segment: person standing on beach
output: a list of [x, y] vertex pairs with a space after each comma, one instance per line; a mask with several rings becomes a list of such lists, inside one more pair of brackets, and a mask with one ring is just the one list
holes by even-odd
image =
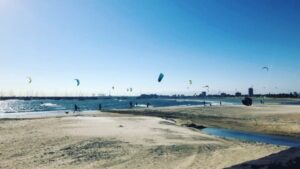
[[75, 103], [74, 108], [74, 112], [73, 112], [74, 114], [77, 110], [78, 113], [78, 109], [79, 109], [77, 105]]
[[99, 111], [103, 110], [102, 109], [102, 104], [99, 104]]

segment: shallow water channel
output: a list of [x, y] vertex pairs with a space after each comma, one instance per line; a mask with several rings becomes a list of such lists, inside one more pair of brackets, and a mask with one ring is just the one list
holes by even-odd
[[297, 138], [285, 136], [281, 136], [273, 135], [263, 134], [248, 132], [233, 130], [217, 128], [205, 128], [201, 130], [206, 134], [213, 135], [219, 137], [230, 139], [236, 139], [244, 141], [254, 142], [258, 142], [283, 146], [295, 147], [300, 146], [300, 138]]

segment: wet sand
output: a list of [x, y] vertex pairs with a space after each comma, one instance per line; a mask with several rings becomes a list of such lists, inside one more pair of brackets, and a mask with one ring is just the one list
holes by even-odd
[[249, 161], [259, 159], [286, 149], [286, 147], [281, 147], [255, 143], [247, 143], [236, 141], [222, 139], [207, 135], [198, 130], [176, 125], [171, 121], [166, 120], [156, 117], [135, 116], [126, 114], [96, 113], [84, 116], [50, 117], [46, 118], [14, 120], [15, 119], [0, 120], [0, 168], [10, 169], [11, 168], [46, 168], [111, 168], [115, 169], [124, 168], [171, 168], [184, 168], [191, 169], [195, 168], [214, 169], [230, 167]]

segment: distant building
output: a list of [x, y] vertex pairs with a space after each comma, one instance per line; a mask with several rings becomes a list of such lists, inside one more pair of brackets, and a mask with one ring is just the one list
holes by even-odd
[[235, 95], [237, 97], [241, 97], [242, 96], [241, 92], [236, 92]]
[[253, 88], [249, 88], [248, 90], [248, 94], [251, 98], [252, 97], [254, 96], [254, 92]]

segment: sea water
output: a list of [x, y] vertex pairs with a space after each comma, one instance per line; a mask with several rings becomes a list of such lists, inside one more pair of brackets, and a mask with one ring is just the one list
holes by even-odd
[[38, 100], [6, 100], [0, 101], [0, 113], [8, 113], [31, 112], [41, 112], [63, 110], [73, 110], [75, 104], [79, 106], [80, 110], [98, 110], [100, 103], [103, 109], [117, 109], [128, 108], [130, 102], [131, 102], [138, 107], [146, 107], [147, 103], [151, 104], [152, 107], [178, 106], [191, 105], [203, 105], [203, 100], [192, 100], [170, 99], [161, 99], [157, 98], [153, 99], [148, 99], [126, 98], [107, 98], [103, 99], [92, 99], [80, 100], [76, 99], [72, 100], [67, 99], [55, 100], [42, 100], [44, 99]]
[[[181, 106], [203, 106], [205, 101], [206, 105], [219, 106], [221, 101], [222, 105], [241, 105], [242, 98], [229, 97], [227, 98], [147, 98], [125, 97], [112, 97], [108, 98], [88, 99], [83, 100], [77, 99], [73, 99], [47, 100], [42, 99], [40, 100], [4, 100], [0, 101], [0, 113], [9, 113], [32, 112], [42, 112], [64, 110], [73, 110], [75, 104], [79, 106], [80, 110], [99, 110], [99, 105], [100, 103], [103, 109], [121, 109], [128, 108], [131, 101], [137, 108], [143, 108], [147, 107], [147, 103], [149, 103], [151, 107], [158, 107]], [[265, 103], [274, 103], [279, 104], [283, 103], [286, 104], [288, 103], [277, 99], [275, 100], [269, 100]], [[260, 99], [256, 98], [253, 103], [256, 104], [260, 104]], [[291, 103], [295, 104], [295, 99]], [[298, 104], [299, 99], [296, 103]]]

